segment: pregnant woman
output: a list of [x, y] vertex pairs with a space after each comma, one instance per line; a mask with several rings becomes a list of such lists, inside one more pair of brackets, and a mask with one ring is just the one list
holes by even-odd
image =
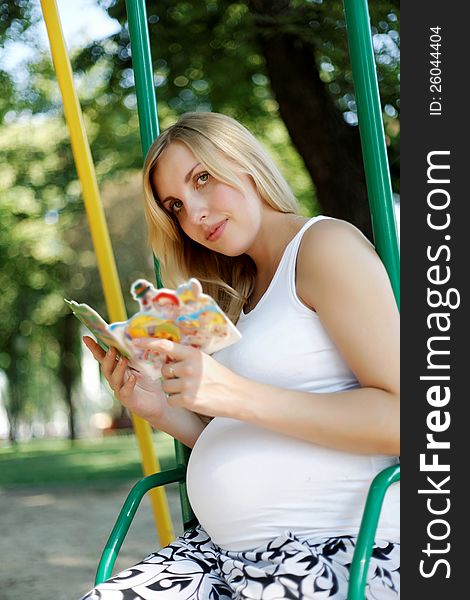
[[[349, 571], [368, 488], [375, 474], [398, 461], [399, 447], [399, 314], [385, 268], [369, 241], [350, 223], [323, 215], [310, 218], [301, 216], [291, 189], [261, 145], [239, 122], [217, 113], [188, 113], [156, 139], [148, 154], [144, 168], [145, 208], [151, 246], [159, 259], [165, 287], [175, 287], [190, 277], [199, 278], [205, 293], [212, 295], [243, 335], [241, 341], [210, 356], [195, 348], [161, 340], [148, 344], [171, 359], [164, 367], [162, 387], [132, 374], [125, 359], [116, 360], [116, 350], [105, 353], [88, 337], [84, 339], [118, 399], [128, 408], [193, 449], [188, 466], [187, 485], [189, 498], [200, 525], [178, 537], [176, 541], [89, 592], [85, 600], [315, 599], [346, 599]], [[367, 585], [367, 599], [384, 600], [399, 596], [399, 489], [396, 483], [387, 494], [377, 532]]]

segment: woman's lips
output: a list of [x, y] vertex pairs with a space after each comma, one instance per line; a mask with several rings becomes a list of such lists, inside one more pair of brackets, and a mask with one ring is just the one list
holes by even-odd
[[208, 241], [215, 241], [220, 238], [225, 228], [227, 221], [226, 219], [221, 225], [219, 225], [217, 229], [208, 237]]

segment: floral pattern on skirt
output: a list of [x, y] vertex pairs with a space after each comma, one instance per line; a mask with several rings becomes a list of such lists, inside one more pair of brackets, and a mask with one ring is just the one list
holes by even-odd
[[[356, 538], [351, 536], [308, 539], [300, 538], [288, 531], [263, 546], [250, 551], [227, 551], [214, 544], [203, 528], [198, 526], [176, 539], [173, 543], [150, 555], [142, 562], [102, 583], [84, 596], [82, 600], [273, 600], [291, 599], [296, 600], [346, 600], [349, 574]], [[366, 596], [367, 600], [396, 600], [399, 596], [399, 544], [376, 539], [369, 569]]]

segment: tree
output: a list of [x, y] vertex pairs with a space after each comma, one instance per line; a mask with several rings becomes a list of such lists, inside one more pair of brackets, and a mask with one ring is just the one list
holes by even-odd
[[[268, 130], [265, 123], [279, 115], [283, 119], [290, 137], [315, 185], [319, 205], [324, 212], [353, 222], [371, 238], [370, 222], [348, 51], [342, 1], [260, 0], [176, 2], [162, 0], [158, 4], [147, 2], [159, 100], [179, 113], [200, 108], [210, 109], [231, 114], [259, 133]], [[399, 40], [397, 3], [372, 1], [370, 7], [389, 147], [389, 157], [395, 190], [399, 189], [398, 182]], [[113, 78], [127, 79], [129, 88], [132, 84], [131, 58], [124, 2], [114, 2], [108, 9], [110, 15], [120, 21], [123, 30], [113, 38], [115, 67]], [[77, 59], [77, 66], [87, 68], [105, 47], [93, 44]], [[101, 2], [107, 8], [110, 2]]]
[[[45, 418], [63, 401], [67, 404], [71, 439], [75, 434], [74, 407], [72, 403], [72, 391], [79, 377], [80, 339], [76, 321], [64, 304], [63, 297], [92, 304], [106, 317], [102, 291], [72, 159], [66, 129], [61, 117], [51, 115], [45, 119], [33, 119], [0, 126], [0, 160], [3, 166], [0, 181], [0, 276], [0, 367], [5, 373], [9, 383], [6, 407], [10, 425], [10, 439], [15, 440], [19, 421], [33, 422], [39, 418]], [[116, 253], [125, 296], [129, 301], [129, 312], [136, 311], [127, 292], [132, 281], [152, 273], [151, 256], [141, 232], [145, 230], [143, 214], [134, 207], [141, 195], [140, 173], [134, 172], [103, 186], [103, 198], [112, 239], [120, 238]]]
[[[177, 114], [191, 110], [213, 110], [230, 114], [245, 123], [271, 148], [269, 133], [281, 117], [287, 132], [274, 153], [281, 165], [285, 163], [289, 136], [304, 165], [289, 156], [289, 164], [310, 175], [316, 193], [309, 193], [308, 211], [321, 210], [329, 214], [352, 221], [370, 237], [369, 211], [366, 196], [353, 87], [346, 41], [345, 24], [341, 0], [205, 0], [187, 1], [161, 0], [157, 3], [148, 1], [147, 5], [161, 121], [164, 127]], [[114, 154], [114, 162], [118, 168], [139, 168], [142, 159], [136, 134], [134, 83], [124, 1], [97, 0], [121, 25], [121, 31], [110, 38], [92, 43], [75, 58], [73, 66], [78, 75], [98, 69], [100, 84], [82, 100], [83, 108], [96, 127], [93, 150], [98, 163], [109, 151]], [[369, 1], [394, 191], [399, 192], [399, 4], [392, 0]], [[0, 40], [26, 26], [22, 23], [39, 18], [28, 2], [18, 0], [2, 10], [7, 11], [0, 25]], [[305, 190], [295, 190], [307, 201]]]
[[[306, 215], [319, 211], [351, 221], [371, 236], [342, 6], [340, 0], [203, 0], [187, 1], [161, 0], [147, 3], [161, 126], [165, 127], [181, 113], [191, 110], [212, 110], [229, 114], [244, 123], [261, 139], [275, 158], [294, 190]], [[7, 373], [10, 391], [8, 408], [13, 435], [19, 416], [47, 409], [44, 399], [52, 391], [70, 402], [73, 380], [77, 375], [75, 333], [62, 302], [63, 296], [89, 303], [105, 314], [68, 137], [63, 121], [63, 108], [49, 54], [37, 49], [29, 64], [29, 80], [21, 81], [0, 69], [0, 160], [3, 166], [0, 181], [0, 282], [3, 292], [0, 298], [0, 367]], [[122, 25], [119, 34], [90, 44], [71, 58], [100, 186], [112, 185], [108, 215], [111, 230], [125, 233], [118, 246], [118, 264], [125, 293], [132, 279], [150, 274], [150, 252], [139, 234], [145, 227], [133, 205], [140, 193], [138, 177], [129, 190], [126, 182], [142, 165], [130, 47], [124, 1], [97, 0]], [[370, 0], [370, 7], [393, 185], [399, 192], [399, 63], [398, 2]], [[19, 38], [30, 39], [28, 27], [42, 17], [37, 4], [15, 0], [0, 5], [0, 45]]]

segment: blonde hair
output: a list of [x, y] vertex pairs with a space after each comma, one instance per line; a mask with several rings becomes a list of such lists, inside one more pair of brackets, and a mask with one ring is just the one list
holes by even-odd
[[204, 165], [213, 177], [239, 190], [244, 187], [237, 173], [251, 176], [260, 197], [272, 208], [284, 213], [299, 214], [297, 201], [287, 183], [271, 158], [252, 134], [238, 122], [222, 113], [193, 112], [182, 115], [178, 121], [159, 135], [148, 151], [144, 165], [143, 178], [145, 203], [144, 207], [149, 233], [149, 242], [160, 263], [162, 280], [165, 287], [175, 288], [190, 277], [195, 277], [200, 280], [204, 291], [213, 297], [234, 323], [238, 320], [241, 311], [253, 290], [255, 281], [256, 267], [253, 260], [246, 254], [230, 257], [213, 251], [193, 241], [183, 232], [176, 217], [163, 208], [152, 184], [152, 175], [164, 150], [174, 141], [183, 142]]

